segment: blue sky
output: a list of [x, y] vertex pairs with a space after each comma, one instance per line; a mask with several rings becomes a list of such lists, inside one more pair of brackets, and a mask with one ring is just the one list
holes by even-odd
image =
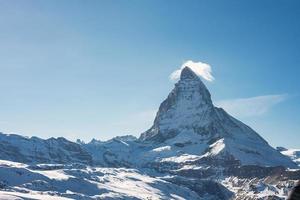
[[155, 112], [162, 101], [173, 87], [174, 81], [169, 80], [170, 74], [188, 60], [207, 63], [211, 66], [214, 81], [205, 81], [216, 103], [227, 107], [229, 112], [256, 130], [273, 146], [300, 147], [300, 98], [299, 94], [300, 76], [300, 2], [295, 0], [282, 1], [164, 1], [65, 1], [0, 1], [0, 89], [1, 93], [0, 104], [0, 131], [8, 133], [17, 133], [30, 136], [34, 135], [44, 138], [62, 136], [74, 140], [78, 137], [88, 142], [91, 138], [108, 139], [116, 135], [131, 134], [137, 135], [151, 126]]

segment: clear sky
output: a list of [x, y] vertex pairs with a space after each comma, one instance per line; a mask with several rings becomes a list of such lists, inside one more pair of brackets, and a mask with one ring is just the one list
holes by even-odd
[[92, 138], [107, 139], [117, 135], [132, 134], [137, 136], [151, 126], [156, 111], [161, 101], [165, 99], [175, 83], [168, 77], [187, 60], [208, 63], [211, 67], [214, 81], [205, 81], [216, 104], [222, 105], [233, 115], [252, 127], [272, 145], [300, 148], [300, 65], [300, 0], [230, 1], [170, 1], [119, 0], [95, 1], [26, 1], [2, 0], [0, 4], [0, 131], [7, 133], [16, 133], [30, 136], [35, 135], [43, 138], [63, 136], [72, 140], [78, 138], [88, 141]]

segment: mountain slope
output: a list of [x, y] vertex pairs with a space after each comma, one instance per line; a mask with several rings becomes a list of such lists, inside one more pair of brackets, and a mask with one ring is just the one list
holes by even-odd
[[92, 158], [87, 151], [84, 150], [79, 144], [69, 141], [62, 137], [56, 139], [52, 138], [45, 140], [35, 137], [30, 138], [12, 134], [6, 134], [0, 133], [0, 159], [13, 161], [17, 162], [28, 163], [77, 163], [92, 164]]
[[[148, 176], [135, 169], [115, 168], [107, 168], [91, 167], [83, 165], [27, 165], [20, 163], [0, 160], [0, 199], [21, 199], [17, 196], [27, 199], [116, 199], [178, 199], [202, 199], [195, 193], [187, 188], [176, 185], [161, 179]], [[207, 194], [207, 197], [213, 198], [213, 194]]]

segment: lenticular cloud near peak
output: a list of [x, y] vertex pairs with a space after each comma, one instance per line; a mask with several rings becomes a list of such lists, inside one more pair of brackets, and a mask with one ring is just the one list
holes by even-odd
[[182, 64], [182, 65], [180, 68], [171, 73], [170, 78], [171, 80], [175, 80], [179, 79], [181, 72], [184, 67], [188, 67], [200, 77], [208, 81], [213, 81], [214, 79], [214, 78], [211, 73], [212, 73], [211, 67], [209, 64], [201, 62], [195, 62], [191, 60], [189, 60]]

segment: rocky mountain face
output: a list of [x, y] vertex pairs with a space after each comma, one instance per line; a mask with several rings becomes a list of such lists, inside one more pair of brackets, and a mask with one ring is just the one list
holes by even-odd
[[[190, 68], [186, 67], [182, 70], [180, 79], [166, 99], [160, 106], [152, 127], [141, 135], [138, 139], [132, 136], [122, 136], [106, 141], [92, 140], [89, 144], [78, 140], [76, 144], [63, 138], [43, 140], [35, 137], [30, 138], [14, 135], [0, 134], [0, 159], [23, 163], [0, 163], [0, 178], [5, 180], [0, 188], [0, 198], [1, 191], [18, 192], [19, 197], [20, 190], [35, 194], [42, 191], [43, 195], [50, 195], [54, 193], [57, 197], [83, 199], [214, 199], [282, 199], [286, 197], [289, 191], [300, 178], [300, 171], [298, 165], [291, 160], [297, 161], [296, 154], [283, 149], [279, 150], [273, 149], [262, 137], [249, 127], [231, 116], [222, 109], [214, 106], [209, 92], [201, 80]], [[13, 177], [18, 169], [30, 173], [31, 178], [18, 182], [11, 183], [5, 174]], [[58, 181], [60, 176], [69, 176], [70, 181]], [[78, 190], [78, 184], [83, 184], [87, 189]], [[136, 193], [137, 190], [143, 190], [146, 196]], [[135, 189], [129, 190], [125, 189], [128, 187]], [[44, 175], [41, 179], [40, 174]]]
[[182, 70], [181, 77], [178, 83], [176, 83], [175, 87], [168, 96], [161, 104], [153, 125], [151, 128], [140, 136], [140, 140], [145, 141], [152, 141], [163, 142], [168, 139], [175, 137], [186, 129], [190, 131], [195, 132], [203, 137], [203, 139], [214, 137], [218, 133], [210, 133], [213, 131], [206, 129], [216, 117], [211, 99], [210, 93], [197, 75], [187, 67]]

